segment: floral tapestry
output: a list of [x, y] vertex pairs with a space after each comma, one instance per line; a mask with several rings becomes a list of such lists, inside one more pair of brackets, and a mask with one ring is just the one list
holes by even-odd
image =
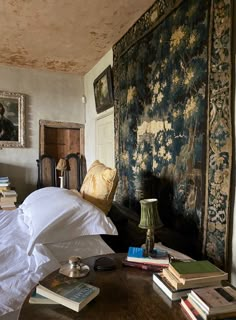
[[229, 214], [230, 176], [232, 151], [231, 112], [230, 108], [231, 62], [230, 50], [231, 40], [231, 3], [227, 0], [168, 0], [160, 0], [154, 4], [113, 48], [114, 56], [113, 71], [114, 75], [115, 105], [116, 163], [119, 174], [119, 183], [116, 199], [130, 207], [137, 208], [141, 197], [157, 197], [159, 201], [159, 211], [164, 224], [171, 227], [180, 224], [182, 229], [186, 228], [197, 234], [204, 254], [220, 265], [224, 265], [227, 258], [227, 249]]

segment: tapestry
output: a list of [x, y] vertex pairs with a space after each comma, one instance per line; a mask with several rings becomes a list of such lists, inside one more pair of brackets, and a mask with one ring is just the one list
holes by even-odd
[[119, 173], [119, 183], [116, 197], [118, 201], [132, 208], [139, 209], [139, 200], [144, 197], [158, 197], [160, 217], [166, 226], [178, 228], [184, 232], [194, 233], [201, 244], [202, 253], [220, 266], [224, 266], [227, 260], [230, 182], [232, 155], [232, 143], [230, 89], [231, 83], [231, 15], [232, 5], [229, 0], [158, 0], [113, 48], [113, 67], [115, 107], [116, 166]]

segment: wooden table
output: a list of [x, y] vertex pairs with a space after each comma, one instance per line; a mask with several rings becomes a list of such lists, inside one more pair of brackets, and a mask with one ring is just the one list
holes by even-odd
[[83, 279], [87, 282], [92, 284], [100, 288], [100, 294], [83, 309], [78, 313], [60, 305], [52, 305], [28, 304], [28, 297], [23, 304], [20, 314], [19, 320], [36, 320], [51, 319], [67, 320], [71, 319], [88, 320], [161, 320], [187, 320], [178, 302], [173, 302], [166, 297], [160, 290], [156, 291], [156, 287], [152, 280], [152, 272], [140, 270], [135, 268], [123, 267], [121, 262], [127, 254], [113, 254], [107, 255], [115, 260], [117, 267], [114, 271], [93, 271], [94, 260], [98, 257], [92, 257], [84, 260], [91, 268], [89, 275]]

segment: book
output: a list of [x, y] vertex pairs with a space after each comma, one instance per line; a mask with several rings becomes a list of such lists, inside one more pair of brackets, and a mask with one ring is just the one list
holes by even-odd
[[173, 301], [168, 297], [167, 296], [159, 287], [154, 281], [152, 285], [154, 291], [158, 294], [158, 298], [159, 296], [167, 306], [168, 305], [171, 309], [172, 308], [174, 301]]
[[1, 191], [2, 196], [5, 197], [17, 197], [17, 195], [16, 191], [11, 189], [12, 190], [5, 190]]
[[202, 317], [200, 313], [196, 310], [187, 298], [183, 299], [182, 297], [180, 304], [183, 309], [186, 313], [189, 318], [189, 319], [196, 320], [203, 320], [206, 319]]
[[173, 301], [180, 300], [181, 297], [187, 296], [187, 295], [190, 291], [190, 289], [184, 289], [176, 290], [168, 281], [163, 274], [163, 273], [159, 272], [161, 273], [154, 273], [153, 276], [153, 280], [155, 283], [168, 297], [170, 299]]
[[38, 284], [36, 288], [36, 293], [67, 307], [77, 312], [78, 312], [88, 304], [92, 300], [99, 294], [100, 290], [99, 288], [87, 283], [82, 282], [77, 279], [73, 278], [69, 278], [63, 281], [61, 277], [54, 276], [53, 278], [49, 277], [45, 279]]
[[7, 204], [11, 203], [11, 204], [17, 201], [17, 198], [15, 197], [0, 197], [0, 203], [3, 204]]
[[163, 268], [164, 267], [166, 267], [166, 265], [162, 266], [163, 265], [157, 265], [145, 263], [136, 262], [128, 261], [126, 259], [122, 261], [123, 266], [132, 267], [148, 271], [156, 272], [160, 272]]
[[198, 310], [202, 310], [203, 314], [210, 315], [214, 315], [229, 312], [236, 312], [236, 291], [233, 287], [229, 286], [216, 286], [214, 287], [209, 287], [194, 289], [189, 293], [188, 298], [194, 307], [199, 309]]
[[5, 181], [1, 182], [0, 180], [0, 187], [9, 187], [10, 186], [10, 182], [3, 182]]
[[169, 266], [169, 269], [178, 279], [179, 277], [181, 282], [181, 278], [187, 279], [190, 278], [207, 277], [216, 275], [220, 275], [224, 272], [217, 267], [209, 261], [207, 260], [201, 260], [199, 261], [187, 261], [185, 262], [181, 261], [171, 262]]
[[197, 278], [187, 279], [184, 284], [177, 278], [172, 274], [168, 268], [166, 268], [162, 270], [163, 274], [167, 279], [172, 286], [177, 290], [183, 289], [187, 289], [198, 288], [208, 286], [214, 286], [221, 285], [221, 280], [226, 280], [224, 279], [220, 279], [223, 277], [215, 276], [206, 278], [206, 277], [201, 278]]
[[148, 256], [145, 256], [145, 249], [140, 247], [129, 247], [128, 251], [127, 260], [128, 261], [135, 262], [153, 264], [158, 265], [162, 265], [168, 266], [169, 264], [169, 256], [167, 252], [165, 251], [154, 248], [152, 254]]
[[29, 299], [29, 303], [32, 304], [58, 304], [58, 303], [43, 296], [35, 292], [37, 291], [35, 289]]

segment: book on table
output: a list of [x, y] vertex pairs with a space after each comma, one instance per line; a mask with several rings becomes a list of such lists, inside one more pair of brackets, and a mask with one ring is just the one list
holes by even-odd
[[137, 262], [127, 261], [127, 259], [124, 259], [122, 262], [123, 266], [130, 267], [132, 267], [147, 271], [158, 272], [162, 271], [164, 267], [167, 267], [167, 265], [158, 265], [146, 263]]
[[158, 273], [153, 273], [153, 280], [156, 285], [167, 295], [167, 297], [173, 301], [180, 300], [181, 297], [187, 296], [187, 295], [190, 291], [190, 289], [180, 289], [178, 290], [173, 287], [166, 278], [163, 274], [162, 272]]
[[160, 250], [155, 248], [153, 249], [152, 253], [147, 256], [145, 256], [145, 249], [141, 247], [129, 247], [127, 256], [126, 260], [131, 262], [144, 263], [152, 264], [156, 265], [167, 266], [169, 265], [169, 256], [167, 252], [167, 251]]
[[173, 274], [172, 274], [168, 268], [163, 269], [163, 274], [174, 288], [177, 290], [184, 289], [189, 289], [202, 287], [209, 286], [214, 286], [221, 285], [221, 281], [227, 279], [228, 275], [229, 274], [225, 274], [224, 276], [214, 276], [206, 278], [207, 277], [199, 278], [193, 278], [187, 279], [186, 278], [185, 283], [180, 282], [180, 280]]
[[201, 314], [206, 320], [208, 315], [217, 315], [231, 313], [235, 313], [236, 317], [236, 291], [233, 287], [229, 286], [216, 286], [214, 287], [209, 287], [194, 289], [188, 294], [188, 299], [195, 309]]
[[32, 304], [58, 304], [58, 303], [43, 296], [35, 292], [37, 291], [35, 290], [34, 289], [29, 299], [29, 303]]
[[204, 319], [197, 309], [194, 308], [190, 301], [186, 298], [181, 298], [181, 300], [180, 304], [186, 314], [189, 319], [196, 320], [204, 320]]
[[187, 261], [185, 262], [181, 261], [171, 262], [169, 266], [169, 270], [178, 278], [181, 280], [182, 279], [206, 277], [215, 276], [219, 276], [225, 273], [209, 261], [207, 260], [200, 260], [198, 261]]
[[78, 312], [88, 304], [92, 300], [99, 294], [100, 290], [99, 288], [90, 284], [86, 283], [74, 278], [70, 278], [66, 279], [58, 276], [50, 277], [43, 280], [37, 285], [36, 289], [36, 293], [67, 307], [77, 312]]

